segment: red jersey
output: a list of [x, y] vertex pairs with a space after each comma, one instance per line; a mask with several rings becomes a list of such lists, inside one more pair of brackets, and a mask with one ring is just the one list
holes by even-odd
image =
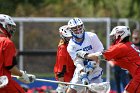
[[0, 88], [0, 93], [25, 93], [24, 91], [20, 86], [20, 85], [13, 80], [12, 81], [11, 72], [5, 67], [10, 66], [12, 66], [13, 61], [13, 57], [16, 56], [16, 49], [14, 44], [10, 39], [6, 37], [1, 35], [0, 38], [0, 76], [6, 75], [7, 76], [9, 81], [8, 80], [8, 85], [3, 88]]
[[108, 60], [114, 59], [112, 60], [114, 60], [114, 64], [120, 66], [120, 67], [128, 70], [132, 76], [134, 76], [137, 69], [140, 64], [140, 50], [138, 50], [135, 46], [135, 45], [130, 42], [125, 42], [127, 43], [118, 43], [114, 45], [111, 46], [108, 50], [103, 53], [104, 57]]
[[[70, 82], [71, 78], [72, 79], [75, 68], [74, 64], [70, 56], [67, 51], [67, 44], [63, 44], [59, 46], [58, 47], [56, 59], [56, 63], [54, 69], [54, 73], [62, 72], [63, 67], [65, 64], [66, 68], [66, 73], [64, 75], [64, 81], [66, 82]], [[56, 78], [57, 80], [57, 77]]]
[[104, 57], [108, 60], [112, 60], [111, 59], [115, 60], [114, 63], [122, 68], [127, 69], [129, 71], [133, 78], [132, 79], [128, 84], [125, 89], [128, 93], [140, 93], [140, 50], [137, 49], [135, 45], [130, 42], [125, 42], [127, 43], [118, 43], [114, 45], [111, 46], [108, 50], [103, 53]]

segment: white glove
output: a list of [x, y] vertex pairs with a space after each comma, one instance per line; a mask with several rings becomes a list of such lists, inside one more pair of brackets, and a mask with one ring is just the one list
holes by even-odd
[[2, 88], [8, 84], [8, 77], [6, 76], [0, 76], [0, 88]]
[[86, 73], [90, 73], [94, 71], [93, 70], [97, 67], [97, 65], [95, 61], [89, 61], [86, 66], [85, 71]]
[[56, 91], [58, 93], [66, 93], [67, 86], [63, 84], [58, 84], [58, 88], [57, 86]]
[[76, 56], [77, 54], [77, 58], [78, 57], [85, 59], [85, 55], [87, 55], [89, 53], [85, 51], [77, 51]]
[[88, 85], [89, 84], [89, 80], [87, 76], [87, 73], [83, 72], [81, 72], [79, 76], [79, 77], [84, 85]]
[[34, 82], [36, 78], [35, 75], [29, 74], [28, 75], [25, 71], [21, 71], [22, 75], [21, 77], [17, 77], [17, 79], [24, 83], [30, 83]]

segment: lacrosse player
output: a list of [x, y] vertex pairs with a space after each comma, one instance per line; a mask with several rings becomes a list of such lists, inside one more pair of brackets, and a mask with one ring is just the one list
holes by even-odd
[[[74, 64], [72, 60], [67, 51], [67, 46], [69, 41], [72, 36], [70, 30], [67, 25], [63, 25], [65, 26], [61, 26], [59, 29], [59, 34], [61, 39], [60, 40], [58, 47], [56, 59], [56, 63], [54, 69], [55, 76], [56, 80], [66, 82], [70, 82], [73, 76], [73, 75], [75, 68]], [[66, 93], [66, 89], [67, 89], [66, 85], [62, 84], [59, 84], [56, 90], [58, 93]]]
[[[71, 30], [72, 36], [72, 37], [69, 42], [67, 49], [76, 67], [73, 78], [72, 77], [71, 83], [78, 84], [87, 84], [85, 85], [95, 82], [93, 83], [98, 83], [102, 82], [102, 78], [101, 77], [103, 73], [103, 71], [101, 67], [99, 67], [99, 63], [94, 62], [96, 61], [85, 60], [80, 58], [76, 56], [76, 52], [82, 50], [88, 52], [88, 53], [99, 52], [103, 51], [103, 46], [98, 37], [95, 33], [89, 32], [85, 32], [84, 24], [80, 18], [73, 18], [68, 21], [68, 25]], [[72, 85], [68, 88], [68, 89], [67, 93], [80, 93], [83, 88], [84, 87], [80, 87]]]
[[11, 74], [13, 74], [19, 76], [18, 79], [25, 83], [30, 83], [34, 81], [35, 77], [34, 75], [28, 76], [24, 71], [20, 71], [16, 66], [17, 63], [16, 58], [16, 49], [14, 44], [11, 40], [11, 39], [13, 35], [16, 30], [16, 25], [13, 20], [10, 16], [4, 14], [0, 14], [0, 93], [25, 93], [25, 92], [20, 86], [20, 85], [13, 80], [12, 79]]
[[121, 67], [122, 68], [128, 70], [131, 75], [132, 75], [132, 79], [131, 80], [125, 88], [124, 93], [140, 93], [140, 50], [137, 49], [135, 45], [131, 42], [130, 41], [129, 39], [131, 34], [130, 30], [128, 26], [116, 26], [116, 28], [115, 26], [110, 34], [110, 37], [111, 39], [114, 43], [110, 48], [105, 51], [101, 53], [90, 53], [90, 54], [83, 51], [81, 51], [77, 52], [77, 55], [83, 58], [90, 59], [97, 61], [102, 59], [103, 58], [107, 60], [113, 60], [114, 64]]

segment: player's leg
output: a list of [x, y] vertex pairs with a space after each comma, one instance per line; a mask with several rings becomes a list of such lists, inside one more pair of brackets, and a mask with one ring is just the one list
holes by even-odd
[[138, 74], [132, 78], [132, 79], [126, 87], [125, 90], [129, 93], [140, 93], [140, 80], [139, 76], [140, 78], [140, 73], [136, 73]]
[[4, 86], [6, 87], [0, 88], [0, 93], [25, 93], [25, 92], [21, 86], [16, 82], [15, 81], [10, 79], [8, 85]]
[[[66, 93], [81, 93], [81, 90], [83, 90], [83, 87], [73, 85], [69, 85], [69, 86]], [[79, 73], [77, 69], [75, 69], [75, 72], [71, 81], [71, 83], [76, 84], [82, 84], [81, 80], [79, 78]]]
[[[99, 83], [103, 82], [102, 76], [103, 72], [102, 68], [98, 67], [93, 71], [93, 72], [88, 75], [90, 76], [88, 76], [90, 80], [90, 84], [93, 83]], [[88, 90], [88, 93], [97, 93], [95, 92]]]
[[69, 87], [66, 92], [67, 93], [77, 93], [77, 91], [76, 90]]

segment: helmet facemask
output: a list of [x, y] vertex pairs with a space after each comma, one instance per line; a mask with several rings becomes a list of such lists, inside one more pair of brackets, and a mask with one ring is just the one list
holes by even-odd
[[69, 29], [67, 25], [63, 25], [65, 26], [61, 26], [59, 29], [59, 31], [60, 37], [65, 41], [63, 42], [68, 43], [72, 36], [71, 33], [71, 29]]
[[113, 42], [113, 43], [120, 42], [126, 37], [131, 35], [131, 34], [130, 30], [128, 26], [116, 26], [116, 28], [115, 26], [110, 34], [110, 37]]
[[84, 31], [85, 33], [84, 26], [84, 25], [81, 19], [79, 18], [72, 18], [74, 19], [70, 19], [68, 22], [68, 25], [69, 27], [72, 31], [72, 36], [77, 39], [82, 39], [84, 36]]
[[14, 25], [9, 24], [5, 26], [7, 27], [5, 28], [8, 32], [9, 34], [13, 36], [16, 30], [16, 26]]
[[72, 35], [77, 38], [83, 38], [84, 32], [84, 25], [82, 24], [83, 25], [78, 25], [74, 27], [71, 28], [72, 32]]
[[115, 35], [111, 35], [110, 38], [111, 43], [114, 43], [116, 39], [115, 40]]
[[12, 18], [9, 16], [4, 14], [0, 14], [0, 27], [2, 31], [1, 32], [6, 35], [7, 35], [10, 39], [12, 35], [13, 35], [16, 30], [16, 25]]

